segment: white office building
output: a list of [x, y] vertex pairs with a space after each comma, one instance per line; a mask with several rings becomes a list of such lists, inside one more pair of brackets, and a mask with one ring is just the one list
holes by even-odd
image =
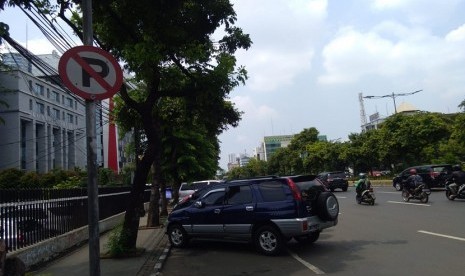
[[0, 72], [0, 100], [8, 105], [0, 105], [0, 117], [6, 122], [0, 125], [0, 170], [15, 168], [27, 171], [33, 171], [44, 173], [56, 168], [70, 170], [76, 167], [85, 169], [87, 163], [86, 152], [85, 117], [85, 109], [82, 100], [66, 92], [49, 80], [50, 78], [33, 74], [32, 67], [25, 61], [17, 62], [20, 56], [15, 56], [16, 65], [14, 69]]

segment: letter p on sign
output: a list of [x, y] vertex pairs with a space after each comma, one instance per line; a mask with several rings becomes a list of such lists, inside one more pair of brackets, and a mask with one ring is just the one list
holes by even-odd
[[90, 46], [79, 46], [71, 49], [64, 53], [59, 62], [59, 74], [66, 87], [76, 94], [86, 99], [99, 100], [109, 98], [119, 91], [121, 87], [123, 78], [122, 70], [114, 57], [102, 49]]

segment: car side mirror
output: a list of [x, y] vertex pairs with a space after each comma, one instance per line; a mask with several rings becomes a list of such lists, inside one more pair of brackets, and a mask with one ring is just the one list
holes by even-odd
[[195, 207], [201, 209], [199, 208], [203, 208], [204, 207], [204, 203], [201, 201], [196, 201], [194, 204]]

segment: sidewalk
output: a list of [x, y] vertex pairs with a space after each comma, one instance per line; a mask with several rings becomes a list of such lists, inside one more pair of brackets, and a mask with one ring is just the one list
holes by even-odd
[[[153, 276], [158, 275], [167, 256], [170, 250], [170, 246], [168, 238], [165, 234], [165, 227], [149, 228], [144, 228], [146, 224], [147, 216], [140, 218], [140, 227], [138, 232], [137, 245], [138, 248], [145, 248], [145, 252], [137, 257], [117, 259], [100, 259], [100, 275], [105, 276]], [[31, 271], [26, 274], [28, 276], [89, 276], [89, 246], [87, 244], [81, 247], [35, 271]], [[109, 236], [109, 231], [100, 237], [100, 252], [101, 254], [107, 251], [105, 247]]]

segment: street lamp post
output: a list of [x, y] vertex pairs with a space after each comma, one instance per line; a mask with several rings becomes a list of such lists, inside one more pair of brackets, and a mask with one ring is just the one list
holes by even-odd
[[422, 91], [423, 90], [418, 90], [413, 92], [407, 93], [400, 93], [396, 94], [394, 93], [381, 96], [365, 96], [362, 98], [373, 99], [386, 98], [388, 97], [393, 99], [394, 106], [395, 112], [396, 115], [397, 111], [395, 98], [401, 96], [406, 96], [414, 94]]

